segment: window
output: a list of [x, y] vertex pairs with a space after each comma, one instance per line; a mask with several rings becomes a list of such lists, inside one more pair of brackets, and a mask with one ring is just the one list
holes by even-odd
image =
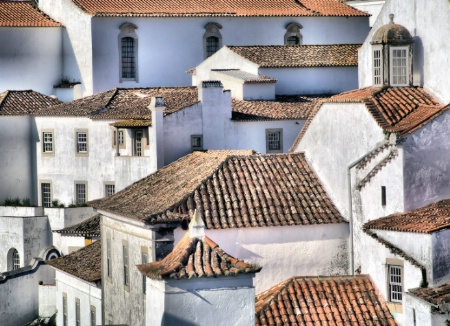
[[124, 285], [128, 286], [129, 284], [129, 272], [128, 263], [129, 265], [128, 256], [128, 247], [125, 245], [123, 245], [123, 262], [124, 280]]
[[111, 267], [111, 239], [107, 239], [107, 260], [107, 267], [106, 265], [107, 271], [107, 276], [110, 277], [111, 277], [112, 273]]
[[105, 184], [105, 197], [111, 196], [111, 195], [115, 194], [115, 185], [113, 184]]
[[43, 207], [51, 207], [51, 200], [52, 202], [51, 193], [51, 184], [49, 183], [41, 183], [41, 203]]
[[67, 298], [67, 294], [65, 293], [63, 293], [63, 326], [67, 326], [68, 324], [68, 315]]
[[408, 47], [391, 47], [390, 51], [391, 61], [391, 85], [395, 85], [402, 86], [408, 85]]
[[90, 326], [96, 326], [96, 307], [92, 305], [90, 307]]
[[[119, 147], [123, 147], [125, 143], [125, 137], [124, 130], [117, 130], [119, 131], [114, 130], [113, 135], [113, 146], [117, 146], [117, 139], [118, 141]], [[117, 138], [118, 136], [118, 140]]]
[[84, 183], [76, 183], [75, 186], [75, 200], [76, 204], [82, 204], [86, 203], [87, 199], [86, 188], [86, 184]]
[[373, 51], [373, 70], [374, 68], [373, 75], [373, 81], [374, 85], [381, 85], [382, 83], [382, 69], [381, 50], [379, 49], [377, 49]]
[[18, 252], [15, 248], [12, 254], [12, 269], [15, 270], [19, 269], [20, 267], [20, 257]]
[[75, 325], [77, 326], [81, 326], [80, 319], [80, 301], [77, 297], [75, 300]]
[[125, 23], [120, 26], [119, 41], [120, 72], [119, 79], [120, 82], [127, 81], [138, 81], [137, 65], [138, 61], [138, 40], [136, 32], [137, 26], [133, 24], [129, 23]]
[[286, 27], [286, 32], [284, 36], [284, 44], [287, 45], [297, 45], [302, 44], [302, 36], [300, 32], [301, 27], [303, 26], [297, 23], [289, 23]]
[[[142, 264], [147, 264], [148, 262], [148, 253], [142, 252], [141, 257]], [[143, 294], [146, 294], [146, 275], [143, 274], [142, 277], [142, 288]]]
[[204, 48], [205, 58], [209, 57], [219, 50], [222, 46], [222, 37], [220, 31], [222, 27], [220, 24], [211, 22], [207, 24], [206, 24], [205, 28], [204, 39]]
[[77, 149], [77, 153], [87, 153], [88, 149], [87, 136], [87, 132], [85, 131], [78, 131], [80, 132], [76, 132]]
[[282, 152], [282, 129], [267, 129], [266, 132], [266, 149], [267, 153], [278, 153]]
[[143, 131], [141, 130], [137, 130], [136, 132], [135, 130], [134, 147], [134, 152], [135, 156], [142, 156], [142, 145]]
[[392, 302], [396, 302], [401, 303], [402, 301], [402, 266], [396, 265], [388, 265], [389, 270], [388, 273], [389, 287], [389, 291], [390, 301]]
[[196, 150], [202, 150], [203, 148], [203, 136], [201, 135], [191, 135], [191, 148], [193, 151]]
[[385, 186], [381, 186], [381, 202], [382, 206], [385, 206], [386, 204], [386, 188]]
[[54, 148], [53, 139], [53, 132], [49, 131], [44, 131], [42, 134], [43, 145], [42, 150], [43, 153], [53, 153]]

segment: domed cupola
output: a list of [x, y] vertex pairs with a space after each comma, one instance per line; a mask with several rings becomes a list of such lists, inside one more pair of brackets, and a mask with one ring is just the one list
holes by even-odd
[[375, 32], [371, 41], [373, 58], [373, 85], [406, 86], [412, 85], [412, 45], [414, 41], [409, 31], [404, 26], [394, 23], [394, 15], [390, 13], [390, 23], [382, 26]]

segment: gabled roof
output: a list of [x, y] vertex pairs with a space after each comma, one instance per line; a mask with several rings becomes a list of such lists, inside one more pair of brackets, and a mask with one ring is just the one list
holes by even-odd
[[323, 103], [364, 103], [366, 107], [376, 122], [383, 130], [404, 136], [413, 132], [433, 119], [438, 116], [450, 107], [450, 105], [442, 106], [439, 101], [429, 94], [422, 87], [378, 87], [369, 87], [346, 92], [333, 96], [318, 103], [311, 113], [304, 127], [299, 134], [290, 149], [294, 150], [307, 130]]
[[245, 46], [226, 46], [232, 51], [244, 58], [256, 64], [261, 68], [291, 68], [314, 67], [331, 67], [354, 66], [358, 66], [358, 49], [362, 44], [333, 44], [331, 45], [267, 45]]
[[0, 93], [0, 115], [14, 116], [23, 115], [27, 115], [36, 114], [41, 111], [46, 109], [51, 106], [61, 103], [60, 101], [56, 99], [46, 95], [31, 90], [27, 90], [19, 91], [10, 90]]
[[137, 266], [140, 271], [148, 277], [154, 279], [185, 279], [207, 277], [233, 276], [235, 275], [259, 272], [262, 268], [237, 259], [224, 252], [216, 243], [206, 236], [202, 239], [190, 236], [188, 231], [169, 255], [160, 261]]
[[180, 87], [162, 88], [133, 88], [125, 89], [119, 88], [100, 93], [70, 102], [54, 106], [47, 110], [40, 112], [39, 115], [44, 116], [79, 116], [88, 117], [92, 119], [140, 119], [151, 120], [151, 113], [148, 108], [152, 97], [163, 97], [166, 107], [164, 111], [164, 115], [168, 115], [188, 106], [198, 103], [197, 87]]
[[344, 17], [353, 16], [368, 16], [368, 14], [334, 0], [241, 0], [214, 1], [204, 0], [189, 0], [181, 2], [176, 0], [157, 0], [153, 1], [137, 0], [71, 0], [78, 6], [89, 14], [96, 16], [124, 16], [147, 17], [218, 17], [222, 16], [229, 17], [288, 16], [340, 16]]
[[96, 215], [78, 224], [59, 230], [55, 230], [54, 232], [60, 233], [64, 235], [81, 236], [88, 237], [100, 237], [100, 214], [96, 214]]
[[144, 220], [148, 223], [178, 223], [187, 221], [196, 208], [199, 211], [209, 229], [268, 226], [301, 225], [333, 223], [345, 222], [325, 192], [317, 177], [307, 163], [303, 153], [272, 155], [231, 155], [233, 151], [213, 151], [211, 152], [194, 152], [174, 162], [119, 192], [109, 197], [91, 202], [90, 205], [104, 211], [135, 219]]
[[373, 229], [407, 232], [424, 233], [432, 233], [450, 227], [450, 199], [446, 199], [406, 213], [398, 213], [367, 222], [364, 226], [365, 229]]
[[256, 326], [271, 325], [305, 325], [309, 326], [318, 325], [397, 325], [381, 295], [377, 291], [369, 276], [365, 275], [355, 276], [305, 277], [293, 277], [256, 296], [256, 318], [255, 322]]
[[96, 282], [101, 280], [101, 241], [95, 241], [95, 242], [68, 255], [55, 259], [46, 261], [46, 263], [60, 270], [89, 282]]
[[417, 297], [430, 303], [431, 304], [436, 306], [447, 303], [450, 303], [450, 284], [444, 284], [439, 286], [430, 288], [419, 288], [409, 289], [408, 292]]
[[0, 27], [60, 27], [61, 24], [53, 20], [37, 8], [34, 5], [32, 1], [16, 1], [0, 0]]
[[222, 74], [240, 81], [245, 84], [255, 84], [272, 83], [276, 83], [277, 81], [276, 79], [263, 75], [259, 74], [259, 75], [254, 74], [237, 69], [214, 69], [210, 71], [212, 71], [217, 74]]
[[274, 101], [255, 101], [232, 99], [232, 120], [239, 121], [281, 120], [306, 120], [314, 106], [322, 99], [330, 97], [326, 95], [308, 96], [296, 95], [288, 96], [282, 95], [276, 97]]

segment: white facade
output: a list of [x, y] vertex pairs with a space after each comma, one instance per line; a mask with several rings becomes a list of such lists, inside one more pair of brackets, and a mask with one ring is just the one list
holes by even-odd
[[404, 320], [403, 325], [414, 325], [415, 320], [416, 325], [425, 326], [434, 326], [445, 325], [449, 321], [449, 317], [447, 309], [442, 310], [432, 304], [413, 295], [409, 293], [406, 293], [404, 303], [405, 301], [405, 309]]
[[371, 16], [369, 20], [370, 27], [371, 26], [373, 26], [385, 2], [385, 0], [352, 0], [348, 0], [350, 1], [346, 1], [346, 4], [355, 8], [361, 11], [369, 13]]

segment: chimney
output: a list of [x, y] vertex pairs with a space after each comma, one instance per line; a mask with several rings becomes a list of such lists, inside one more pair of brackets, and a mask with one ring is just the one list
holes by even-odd
[[194, 213], [191, 220], [189, 224], [189, 229], [190, 237], [193, 238], [197, 238], [201, 240], [203, 240], [205, 236], [205, 225], [199, 212], [195, 209]]
[[150, 109], [152, 116], [152, 124], [149, 128], [149, 141], [151, 162], [152, 168], [152, 172], [156, 171], [164, 166], [164, 121], [163, 114], [165, 107], [164, 101], [162, 97], [152, 97], [151, 102], [148, 108]]

